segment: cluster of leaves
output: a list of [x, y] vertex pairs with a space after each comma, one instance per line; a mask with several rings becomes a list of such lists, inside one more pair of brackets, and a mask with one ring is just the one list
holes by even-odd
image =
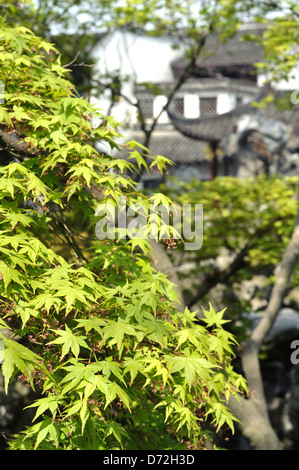
[[[184, 204], [202, 204], [204, 217], [203, 245], [201, 250], [191, 253], [183, 252], [186, 261], [196, 256], [200, 259], [208, 259], [219, 255], [223, 246], [232, 254], [237, 253], [247, 242], [251, 242], [248, 252], [248, 261], [251, 266], [263, 266], [271, 263], [276, 264], [292, 232], [297, 206], [295, 195], [297, 181], [297, 177], [279, 178], [275, 176], [269, 177], [261, 175], [256, 178], [240, 179], [234, 177], [218, 178], [212, 181], [202, 181], [194, 180], [189, 183], [185, 183], [177, 181], [175, 185], [160, 188], [168, 196], [172, 198], [183, 207]], [[195, 225], [193, 220], [193, 230]]]
[[[190, 183], [177, 182], [170, 187], [162, 187], [166, 195], [174, 199], [182, 207], [186, 204], [203, 204], [203, 244], [200, 250], [189, 251], [182, 249], [182, 245], [178, 244], [175, 250], [168, 252], [176, 264], [192, 263], [193, 269], [186, 272], [185, 276], [193, 278], [193, 291], [201, 290], [205, 282], [212, 287], [218, 282], [236, 286], [241, 286], [243, 280], [250, 280], [255, 273], [264, 272], [271, 276], [275, 267], [279, 261], [292, 233], [298, 205], [296, 198], [297, 177], [282, 178], [261, 176], [257, 178], [247, 179], [240, 179], [232, 177], [218, 178], [213, 181], [201, 182], [195, 180]], [[226, 256], [229, 268], [221, 270], [215, 264], [215, 260], [222, 255]], [[242, 309], [251, 308], [250, 303], [244, 302]], [[204, 291], [201, 301], [207, 299], [203, 296], [208, 295], [209, 288]], [[185, 292], [187, 300], [190, 295], [190, 290]], [[193, 232], [196, 225], [193, 215]]]
[[273, 8], [271, 23], [267, 17], [259, 16], [256, 20], [258, 23], [265, 24], [267, 28], [262, 36], [258, 37], [254, 35], [251, 38], [264, 46], [265, 56], [263, 62], [256, 64], [259, 69], [264, 72], [268, 80], [274, 82], [282, 80], [288, 81], [292, 76], [294, 67], [297, 66], [299, 57], [296, 45], [299, 43], [298, 30], [299, 10], [297, 2], [293, 0], [279, 1], [269, 5], [268, 8]]
[[145, 30], [151, 35], [161, 35], [169, 34], [176, 38], [179, 46], [180, 40], [191, 46], [194, 41], [198, 41], [202, 33], [210, 28], [221, 31], [222, 39], [230, 35], [235, 29], [238, 23], [238, 19], [237, 10], [234, 5], [235, 2], [230, 2], [226, 0], [205, 2], [207, 1], [193, 2], [173, 0], [149, 0], [145, 1], [137, 0], [126, 0], [120, 4], [116, 2], [111, 9], [111, 13], [112, 19], [111, 24], [123, 27], [124, 25], [133, 30]]
[[[119, 196], [127, 198], [128, 203], [148, 202], [147, 198], [136, 191], [134, 182], [123, 173], [147, 163], [135, 149], [138, 143], [131, 142], [128, 146], [137, 162], [136, 166], [124, 159], [116, 159], [95, 150], [95, 142], [103, 141], [118, 149], [118, 125], [111, 119], [100, 115], [88, 102], [76, 96], [71, 84], [65, 77], [67, 72], [60, 64], [60, 57], [56, 49], [23, 27], [10, 27], [2, 20], [0, 50], [0, 78], [5, 86], [5, 102], [0, 108], [0, 136], [2, 157], [12, 160], [1, 168], [0, 197], [0, 296], [1, 308], [0, 325], [9, 335], [0, 330], [0, 337], [4, 344], [4, 359], [2, 367], [7, 392], [11, 381], [17, 377], [40, 392], [40, 397], [31, 405], [36, 411], [33, 424], [10, 441], [10, 449], [90, 449], [186, 447], [186, 440], [194, 448], [204, 448], [204, 422], [209, 416], [217, 429], [224, 425], [234, 428], [234, 419], [226, 405], [228, 398], [246, 390], [245, 380], [233, 371], [231, 363], [235, 338], [223, 330], [222, 312], [216, 313], [211, 306], [200, 325], [195, 320], [195, 315], [187, 310], [181, 314], [172, 307], [175, 296], [172, 285], [165, 276], [154, 269], [148, 256], [150, 248], [147, 240], [108, 239], [98, 240], [94, 235], [96, 221], [95, 212], [99, 203], [117, 204]], [[82, 245], [78, 231], [83, 218], [88, 239]], [[159, 155], [152, 164], [163, 170], [166, 161]], [[97, 129], [92, 124], [92, 114], [103, 120]], [[67, 246], [67, 252], [57, 248], [58, 244]]]

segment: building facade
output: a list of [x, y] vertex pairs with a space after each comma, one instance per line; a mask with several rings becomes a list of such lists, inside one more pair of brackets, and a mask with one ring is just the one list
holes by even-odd
[[[239, 175], [239, 164], [236, 160], [236, 155], [229, 154], [221, 144], [228, 136], [233, 134], [244, 116], [252, 115], [252, 102], [257, 101], [268, 92], [264, 86], [265, 78], [256, 68], [254, 64], [263, 60], [263, 52], [262, 47], [254, 43], [243, 41], [242, 37], [246, 32], [262, 34], [264, 29], [253, 24], [242, 27], [237, 35], [224, 44], [220, 43], [217, 35], [210, 36], [206, 43], [206, 53], [198, 62], [192, 74], [177, 91], [168, 107], [164, 110], [169, 94], [187, 65], [184, 45], [178, 48], [176, 41], [169, 37], [158, 37], [118, 30], [105, 36], [94, 48], [93, 57], [96, 63], [93, 76], [96, 91], [97, 84], [103, 84], [103, 93], [100, 95], [95, 92], [91, 99], [103, 112], [112, 116], [123, 125], [124, 141], [132, 139], [144, 144], [144, 130], [149, 130], [155, 119], [159, 118], [148, 145], [151, 154], [162, 154], [176, 163], [174, 173], [184, 180], [194, 176], [200, 179], [209, 179], [219, 175]], [[282, 82], [275, 85], [276, 90], [283, 90], [299, 88], [299, 69], [295, 68], [293, 79], [288, 82]], [[143, 180], [145, 186], [153, 186], [158, 183], [157, 176], [151, 175]], [[142, 115], [142, 127], [138, 113], [138, 108]]]

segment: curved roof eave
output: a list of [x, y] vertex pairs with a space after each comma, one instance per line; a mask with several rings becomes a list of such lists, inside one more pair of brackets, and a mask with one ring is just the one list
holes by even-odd
[[[239, 106], [233, 110], [222, 114], [209, 115], [196, 118], [185, 118], [173, 112], [169, 108], [167, 111], [169, 118], [176, 130], [177, 130], [187, 137], [197, 140], [203, 140], [212, 143], [217, 143], [225, 136], [233, 131], [235, 124], [235, 118], [251, 112], [253, 108], [252, 104], [254, 100], [249, 102], [249, 103]], [[256, 102], [259, 98], [257, 96]]]

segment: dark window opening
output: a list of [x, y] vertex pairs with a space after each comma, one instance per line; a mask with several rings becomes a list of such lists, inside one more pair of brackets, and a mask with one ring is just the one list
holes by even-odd
[[173, 111], [177, 114], [184, 115], [184, 99], [183, 97], [181, 98], [175, 98], [173, 101]]
[[243, 103], [243, 98], [241, 96], [237, 96], [236, 101], [236, 105], [237, 107], [242, 105]]
[[143, 181], [143, 185], [144, 189], [158, 189], [161, 183], [162, 183], [162, 179], [154, 179], [152, 180], [147, 180]]
[[201, 116], [208, 115], [212, 115], [217, 113], [217, 98], [200, 98], [200, 114]]
[[142, 115], [143, 118], [145, 119], [149, 119], [153, 118], [154, 110], [153, 102], [153, 98], [151, 97], [141, 97], [143, 98], [139, 98], [139, 102]]

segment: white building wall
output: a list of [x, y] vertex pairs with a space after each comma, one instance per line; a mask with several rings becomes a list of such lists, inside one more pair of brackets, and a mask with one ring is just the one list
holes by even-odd
[[[162, 95], [161, 96], [157, 96], [154, 98], [153, 111], [154, 118], [156, 118], [160, 113], [163, 108], [167, 102], [167, 97]], [[159, 123], [163, 124], [168, 123], [169, 123], [169, 119], [166, 111], [163, 111], [159, 119]]]
[[[288, 80], [280, 80], [277, 82], [272, 81], [271, 84], [274, 89], [278, 90], [282, 90], [286, 91], [291, 90], [299, 90], [299, 64], [292, 69], [292, 70], [289, 76]], [[263, 86], [265, 83], [269, 78], [270, 77], [266, 74], [259, 74], [257, 77], [257, 82], [259, 86]]]
[[[96, 63], [94, 70], [94, 79], [104, 79], [105, 75], [113, 73], [117, 75], [123, 84], [121, 92], [134, 102], [134, 83], [142, 83], [146, 82], [157, 83], [170, 82], [174, 80], [170, 63], [182, 56], [183, 50], [173, 48], [174, 41], [169, 38], [162, 37], [140, 36], [127, 31], [123, 31], [119, 30], [107, 35], [94, 49], [92, 56]], [[119, 104], [115, 105], [112, 110], [112, 115], [118, 120], [118, 115], [120, 115], [120, 120], [129, 118], [132, 111], [132, 108], [126, 100], [120, 100]], [[111, 101], [102, 97], [93, 96], [91, 100], [99, 106], [103, 111], [103, 113], [109, 109]], [[157, 113], [159, 102], [163, 104], [163, 99], [160, 97], [155, 105]], [[165, 121], [165, 115], [161, 118]], [[136, 116], [135, 111], [132, 116]]]
[[200, 112], [199, 107], [199, 100], [198, 95], [194, 94], [186, 94], [184, 97], [184, 115], [186, 118], [190, 118], [190, 119], [199, 117]]
[[236, 107], [236, 96], [232, 94], [223, 92], [218, 94], [217, 99], [217, 114], [222, 114], [228, 112], [232, 110]]

